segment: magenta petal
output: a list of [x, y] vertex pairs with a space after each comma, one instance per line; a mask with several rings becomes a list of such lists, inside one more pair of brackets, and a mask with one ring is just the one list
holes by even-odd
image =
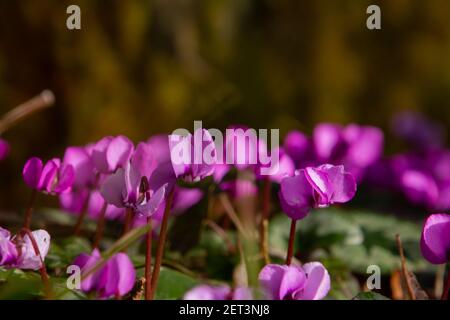
[[119, 208], [124, 206], [124, 200], [122, 191], [125, 189], [125, 174], [124, 169], [120, 168], [115, 173], [110, 175], [103, 183], [100, 190], [101, 194], [105, 200], [107, 202]]
[[[98, 249], [94, 249], [90, 256], [84, 253], [80, 255], [74, 260], [73, 264], [79, 266], [83, 274], [85, 274], [91, 270], [101, 259], [100, 253], [99, 253]], [[89, 292], [95, 289], [100, 279], [99, 279], [103, 270], [101, 269], [84, 278], [81, 284], [81, 289], [85, 292]]]
[[109, 168], [106, 156], [106, 151], [109, 145], [113, 138], [114, 137], [107, 136], [98, 141], [93, 147], [92, 145], [91, 156], [92, 160], [95, 167], [100, 173], [110, 173]]
[[328, 293], [330, 289], [330, 277], [328, 272], [322, 264], [318, 262], [313, 262], [309, 263], [305, 263], [302, 267], [306, 274], [307, 279], [306, 284], [302, 291], [294, 296], [295, 299], [308, 300], [319, 300], [324, 298]]
[[138, 205], [136, 208], [136, 214], [137, 214], [149, 217], [154, 214], [164, 200], [165, 195], [167, 186], [167, 184], [162, 187], [153, 193], [150, 198], [149, 201], [142, 205]]
[[18, 254], [16, 246], [11, 240], [10, 242], [10, 235], [9, 231], [0, 227], [0, 266], [14, 266], [16, 263], [18, 256]]
[[313, 206], [313, 189], [306, 178], [304, 170], [300, 170], [297, 176], [284, 178], [281, 182], [279, 196], [282, 209], [289, 217], [296, 220], [304, 218], [309, 213]]
[[269, 264], [265, 266], [260, 272], [258, 278], [261, 285], [262, 289], [266, 296], [270, 299], [279, 300], [283, 297], [280, 298], [280, 286], [283, 280], [284, 275], [287, 267], [283, 266], [274, 264]]
[[166, 134], [158, 134], [160, 135], [155, 135], [151, 137], [147, 140], [147, 143], [152, 147], [155, 157], [156, 161], [160, 164], [166, 162], [170, 162], [169, 136]]
[[331, 185], [332, 189], [332, 194], [330, 198], [331, 203], [344, 203], [349, 201], [353, 198], [356, 193], [357, 184], [354, 178], [351, 174], [344, 171], [344, 166], [323, 165], [318, 168], [327, 172], [328, 180]]
[[137, 169], [141, 176], [150, 177], [157, 166], [157, 164], [152, 147], [148, 144], [140, 142], [137, 147], [133, 154], [131, 161], [131, 165]]
[[110, 172], [114, 172], [117, 168], [122, 167], [129, 161], [133, 151], [134, 147], [133, 143], [125, 136], [118, 136], [113, 138], [108, 146], [106, 150], [106, 157], [108, 168]]
[[426, 220], [422, 231], [421, 240], [421, 248], [422, 254], [430, 263], [437, 264], [441, 264], [449, 262], [450, 254], [450, 215], [446, 214], [432, 214]]
[[226, 285], [219, 286], [203, 285], [198, 285], [190, 290], [184, 295], [183, 300], [226, 300], [232, 290]]
[[327, 173], [325, 170], [321, 170], [321, 167], [313, 168], [314, 167], [309, 167], [305, 169], [305, 175], [308, 181], [314, 189], [318, 196], [316, 200], [319, 206], [328, 206], [331, 202], [331, 198], [333, 194], [333, 186], [330, 181]]
[[433, 177], [426, 173], [416, 170], [405, 170], [401, 176], [400, 180], [401, 186], [406, 197], [414, 204], [423, 205], [431, 207], [436, 203], [439, 197], [439, 191], [436, 183]]
[[124, 253], [119, 253], [110, 258], [107, 264], [107, 277], [103, 289], [103, 297], [118, 296], [123, 296], [130, 292], [134, 286], [136, 277], [136, 273], [133, 265], [129, 257]]
[[313, 134], [313, 141], [316, 153], [319, 159], [323, 161], [329, 161], [333, 159], [336, 155], [340, 153], [340, 149], [343, 145], [342, 132], [342, 128], [338, 125], [326, 123], [317, 125], [314, 129]]
[[51, 193], [53, 190], [54, 185], [57, 180], [58, 170], [60, 163], [59, 159], [54, 158], [56, 159], [49, 160], [44, 166], [42, 170], [42, 173], [39, 181], [38, 188], [39, 189], [46, 192]]
[[66, 149], [63, 160], [63, 164], [70, 164], [74, 168], [75, 176], [74, 185], [78, 187], [78, 188], [85, 187], [93, 183], [95, 179], [94, 166], [88, 153], [85, 148], [81, 147], [70, 147]]
[[75, 173], [74, 168], [70, 165], [62, 165], [59, 169], [58, 176], [58, 180], [52, 191], [56, 193], [60, 193], [65, 191], [71, 187], [74, 181], [75, 177]]
[[36, 254], [35, 250], [30, 239], [28, 235], [24, 235], [23, 244], [21, 248], [21, 253], [18, 259], [17, 266], [18, 268], [25, 269], [37, 270], [41, 268], [41, 256], [43, 260], [44, 260], [48, 252], [50, 244], [50, 236], [47, 231], [43, 230], [38, 230], [32, 232], [34, 238], [36, 242], [40, 252], [40, 256]]
[[291, 265], [292, 266], [283, 266], [285, 269], [285, 271], [280, 284], [279, 293], [279, 298], [280, 300], [293, 298], [294, 293], [303, 289], [305, 285], [306, 281], [306, 276], [304, 271], [300, 267]]
[[9, 143], [5, 140], [0, 138], [0, 161], [4, 160], [8, 155], [9, 153], [10, 148]]
[[232, 299], [233, 300], [253, 300], [253, 296], [252, 291], [250, 288], [246, 287], [238, 287], [233, 290]]
[[39, 181], [41, 176], [43, 165], [42, 160], [36, 157], [33, 157], [28, 160], [25, 165], [23, 169], [23, 173], [22, 174], [25, 182], [30, 188], [37, 189], [39, 184]]
[[74, 191], [66, 193], [63, 193], [59, 195], [59, 199], [60, 207], [64, 210], [70, 213], [80, 214], [86, 202], [89, 195], [89, 191], [85, 189], [84, 190]]
[[196, 188], [190, 188], [176, 187], [174, 196], [173, 201], [172, 210], [174, 214], [178, 214], [182, 213], [190, 208], [199, 202], [203, 197], [203, 193], [200, 189]]

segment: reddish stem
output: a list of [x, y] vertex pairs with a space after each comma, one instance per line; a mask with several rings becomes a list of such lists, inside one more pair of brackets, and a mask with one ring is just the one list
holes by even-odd
[[269, 264], [270, 262], [268, 248], [269, 248], [268, 239], [268, 226], [270, 211], [270, 195], [271, 183], [267, 176], [265, 177], [263, 182], [262, 199], [262, 216], [260, 228], [260, 242], [261, 240], [260, 247], [261, 251], [265, 264]]
[[125, 235], [130, 229], [133, 217], [133, 209], [131, 208], [126, 208], [124, 224], [122, 235]]
[[294, 250], [295, 237], [296, 223], [297, 220], [292, 219], [291, 222], [290, 231], [288, 248], [286, 260], [286, 265], [290, 265], [291, 264]]
[[167, 199], [160, 231], [155, 259], [155, 264], [152, 276], [151, 283], [151, 298], [153, 299], [156, 289], [163, 257], [166, 238], [167, 234], [168, 220], [170, 215], [170, 211], [174, 195], [174, 189], [173, 187]]
[[32, 189], [32, 192], [30, 197], [25, 215], [23, 228], [26, 229], [30, 229], [31, 222], [32, 216], [34, 210], [34, 206], [37, 196], [37, 191], [36, 189]]
[[98, 248], [101, 240], [103, 236], [104, 232], [104, 227], [105, 227], [107, 203], [105, 201], [104, 203], [101, 210], [99, 218], [97, 222], [97, 226], [94, 238], [93, 244], [93, 248]]
[[51, 290], [50, 286], [48, 273], [47, 273], [45, 264], [34, 236], [30, 230], [26, 228], [22, 228], [22, 233], [27, 234], [31, 242], [36, 255], [39, 257], [41, 264], [40, 272], [42, 281], [44, 286], [45, 297], [48, 299], [51, 298]]
[[448, 296], [450, 288], [450, 268], [447, 267], [447, 276], [443, 291], [442, 293], [441, 300], [448, 300]]
[[87, 213], [88, 206], [90, 201], [91, 194], [90, 191], [83, 205], [83, 207], [77, 220], [76, 224], [74, 228], [74, 235], [76, 236], [80, 235], [81, 231], [81, 228], [85, 217]]
[[151, 271], [152, 256], [151, 258], [152, 252], [152, 221], [151, 217], [147, 217], [147, 222], [149, 226], [149, 231], [147, 232], [146, 239], [146, 250], [145, 271], [145, 300], [151, 300], [152, 298], [151, 287], [151, 282], [152, 276]]

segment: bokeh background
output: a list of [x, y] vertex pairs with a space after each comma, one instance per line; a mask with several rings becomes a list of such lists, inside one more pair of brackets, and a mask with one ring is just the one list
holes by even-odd
[[[0, 114], [4, 113], [46, 88], [53, 90], [56, 96], [55, 106], [28, 119], [5, 133], [3, 137], [11, 143], [11, 155], [0, 164], [0, 204], [2, 209], [19, 210], [24, 207], [28, 194], [20, 177], [22, 166], [28, 157], [35, 155], [45, 158], [62, 155], [65, 145], [85, 144], [106, 135], [125, 134], [136, 142], [155, 133], [168, 132], [180, 127], [192, 128], [194, 120], [203, 120], [205, 127], [225, 128], [228, 124], [241, 123], [257, 128], [280, 128], [282, 134], [295, 127], [309, 133], [315, 124], [324, 121], [343, 123], [355, 122], [380, 126], [386, 132], [386, 153], [402, 150], [403, 146], [393, 138], [390, 129], [391, 117], [402, 109], [418, 110], [448, 129], [450, 122], [450, 2], [446, 0], [340, 1], [312, 0], [289, 1], [285, 0], [134, 0], [120, 1], [106, 0], [64, 1], [0, 0]], [[366, 28], [366, 7], [371, 4], [379, 4], [382, 11], [382, 30], [372, 32]], [[66, 27], [66, 7], [71, 4], [80, 5], [82, 14], [82, 30], [70, 32]]]

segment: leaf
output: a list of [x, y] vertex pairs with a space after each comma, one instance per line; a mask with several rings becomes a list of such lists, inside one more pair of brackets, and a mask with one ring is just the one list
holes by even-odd
[[[157, 289], [155, 295], [155, 299], [162, 300], [164, 299], [167, 300], [181, 299], [187, 291], [200, 283], [200, 281], [194, 278], [177, 271], [162, 266], [159, 277]], [[144, 269], [142, 268], [137, 271], [137, 278], [143, 277], [144, 273]]]
[[390, 299], [382, 295], [375, 292], [361, 292], [357, 294], [352, 300], [390, 300]]
[[0, 300], [23, 300], [34, 299], [38, 298], [42, 296], [42, 292], [43, 286], [39, 274], [32, 272], [24, 272], [18, 269], [13, 269], [7, 270], [0, 268]]

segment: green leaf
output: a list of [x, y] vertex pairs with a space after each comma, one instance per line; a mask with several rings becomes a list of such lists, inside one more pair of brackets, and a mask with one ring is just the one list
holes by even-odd
[[181, 299], [186, 292], [192, 288], [201, 283], [196, 279], [195, 279], [177, 271], [166, 268], [161, 268], [160, 276], [158, 280], [158, 285], [157, 290], [155, 296], [156, 299], [167, 299], [171, 300], [176, 299]]
[[352, 300], [390, 300], [390, 299], [382, 295], [375, 292], [361, 292], [357, 294]]

